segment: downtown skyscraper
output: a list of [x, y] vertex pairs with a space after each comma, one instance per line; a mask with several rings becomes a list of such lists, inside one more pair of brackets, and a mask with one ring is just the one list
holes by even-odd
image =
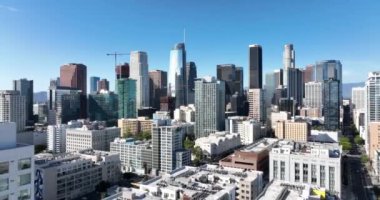
[[376, 71], [378, 72], [371, 72], [368, 74], [368, 78], [366, 83], [367, 93], [366, 91], [367, 97], [367, 111], [368, 123], [373, 122], [380, 122], [380, 71]]
[[91, 76], [90, 79], [90, 94], [92, 93], [96, 93], [98, 90], [98, 82], [100, 81], [100, 77]]
[[186, 68], [185, 73], [186, 89], [187, 95], [186, 93], [187, 99], [187, 104], [194, 104], [195, 92], [195, 80], [197, 77], [197, 70], [195, 62], [187, 62], [186, 64]]
[[214, 78], [216, 77], [206, 77], [204, 78], [196, 79], [195, 84], [195, 105], [196, 109], [195, 120], [195, 138], [205, 137], [209, 135], [209, 133], [214, 132], [218, 130], [224, 130], [225, 110], [225, 85], [224, 81], [219, 81]]
[[80, 99], [80, 118], [87, 118], [87, 96], [86, 98], [87, 92], [87, 66], [86, 66], [82, 64], [73, 63], [69, 63], [71, 64], [62, 65], [60, 69], [60, 86], [71, 88], [76, 90], [80, 90], [81, 94]]
[[217, 79], [225, 82], [226, 90], [226, 102], [224, 103], [228, 104], [229, 103], [232, 96], [236, 93], [238, 93], [238, 95], [243, 95], [243, 70], [241, 67], [237, 67], [233, 64], [221, 64], [217, 65]]
[[168, 77], [168, 92], [169, 96], [177, 98], [176, 99], [176, 106], [177, 108], [181, 106], [182, 105], [186, 105], [187, 103], [187, 96], [186, 69], [186, 55], [185, 44], [183, 43], [179, 43], [174, 46], [174, 47], [170, 52], [170, 63]]
[[262, 48], [260, 45], [254, 44], [253, 45], [249, 45], [249, 89], [261, 89], [262, 87]]
[[340, 103], [341, 101], [339, 93], [340, 89], [340, 81], [332, 78], [328, 79], [330, 80], [325, 80], [323, 84], [323, 108], [324, 118], [325, 130], [328, 130], [335, 131], [340, 129]]
[[34, 120], [33, 113], [33, 80], [21, 79], [19, 80], [14, 80], [13, 83], [13, 90], [21, 92], [20, 93], [20, 95], [25, 97], [26, 109], [26, 121], [27, 125], [33, 125]]
[[338, 60], [326, 60], [322, 61], [318, 61], [315, 66], [315, 80], [319, 82], [322, 82], [328, 80], [332, 78], [337, 80], [340, 81], [340, 90], [339, 92], [341, 100], [342, 98], [342, 81], [343, 83], [342, 76], [342, 65], [340, 61]]
[[22, 95], [21, 95], [19, 91], [6, 90], [4, 91], [0, 91], [0, 122], [14, 122], [17, 130], [19, 132], [24, 130], [25, 129], [26, 121], [26, 97]]
[[291, 68], [295, 68], [295, 51], [293, 47], [293, 44], [287, 44], [284, 46], [283, 59], [283, 65], [284, 69], [283, 82], [284, 86], [287, 87], [288, 81], [288, 69]]
[[167, 96], [167, 72], [160, 70], [149, 71], [149, 77], [150, 87], [149, 85], [150, 93], [150, 106], [159, 110], [160, 108], [160, 98], [163, 97]]
[[148, 63], [148, 57], [146, 52], [140, 51], [132, 51], [130, 54], [130, 78], [136, 80], [136, 108], [139, 109], [145, 107], [149, 107], [149, 84]]

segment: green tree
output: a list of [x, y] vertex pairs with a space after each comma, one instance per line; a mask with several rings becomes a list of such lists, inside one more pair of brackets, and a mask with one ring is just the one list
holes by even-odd
[[188, 137], [186, 137], [186, 139], [184, 141], [184, 148], [188, 150], [193, 150], [194, 148], [195, 142]]
[[352, 145], [349, 138], [344, 136], [340, 138], [339, 143], [341, 145], [342, 145], [343, 150], [348, 151], [352, 149]]
[[362, 155], [360, 158], [361, 162], [364, 164], [370, 161], [369, 160], [369, 159], [367, 155]]
[[201, 159], [203, 158], [203, 154], [202, 149], [198, 146], [194, 148], [193, 151], [194, 156], [195, 154], [196, 159], [202, 160]]
[[355, 144], [360, 145], [364, 145], [364, 139], [363, 139], [358, 135], [356, 135], [354, 139]]
[[142, 138], [145, 140], [150, 140], [151, 138], [151, 132], [147, 131], [143, 131], [145, 132], [142, 132]]

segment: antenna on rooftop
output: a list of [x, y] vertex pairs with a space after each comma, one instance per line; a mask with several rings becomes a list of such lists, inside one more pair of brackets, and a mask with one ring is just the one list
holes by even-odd
[[186, 41], [186, 29], [184, 27], [183, 32], [183, 43], [187, 42]]

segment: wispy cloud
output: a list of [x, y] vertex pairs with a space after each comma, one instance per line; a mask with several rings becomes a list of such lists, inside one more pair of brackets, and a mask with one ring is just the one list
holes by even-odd
[[20, 10], [18, 9], [10, 6], [2, 5], [0, 3], [0, 10], [3, 10], [1, 9], [6, 10], [12, 12], [17, 12]]

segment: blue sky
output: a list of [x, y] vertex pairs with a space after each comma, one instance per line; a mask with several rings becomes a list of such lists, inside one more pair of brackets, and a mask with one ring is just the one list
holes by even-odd
[[[216, 64], [232, 63], [245, 68], [245, 77], [247, 81], [248, 45], [254, 43], [261, 44], [263, 48], [264, 73], [282, 67], [282, 52], [284, 43], [293, 43], [296, 51], [296, 67], [303, 67], [318, 60], [331, 59], [340, 59], [343, 65], [343, 82], [365, 81], [368, 71], [380, 70], [380, 0], [291, 0], [285, 1], [263, 0], [159, 0], [68, 0], [62, 1], [40, 0], [1, 0], [0, 7], [0, 89], [10, 89], [12, 80], [26, 77], [35, 81], [35, 91], [47, 90], [50, 79], [59, 76], [59, 65], [72, 62], [79, 62], [88, 65], [88, 76], [96, 75], [110, 80], [112, 89], [114, 85], [114, 60], [104, 54], [115, 51], [126, 52], [133, 50], [142, 50], [148, 52], [149, 66], [150, 70], [157, 69], [168, 70], [169, 52], [175, 43], [182, 41], [184, 28], [186, 28], [186, 44], [188, 61], [196, 61], [199, 76], [216, 74]], [[129, 62], [129, 57], [125, 56], [118, 60]]]

